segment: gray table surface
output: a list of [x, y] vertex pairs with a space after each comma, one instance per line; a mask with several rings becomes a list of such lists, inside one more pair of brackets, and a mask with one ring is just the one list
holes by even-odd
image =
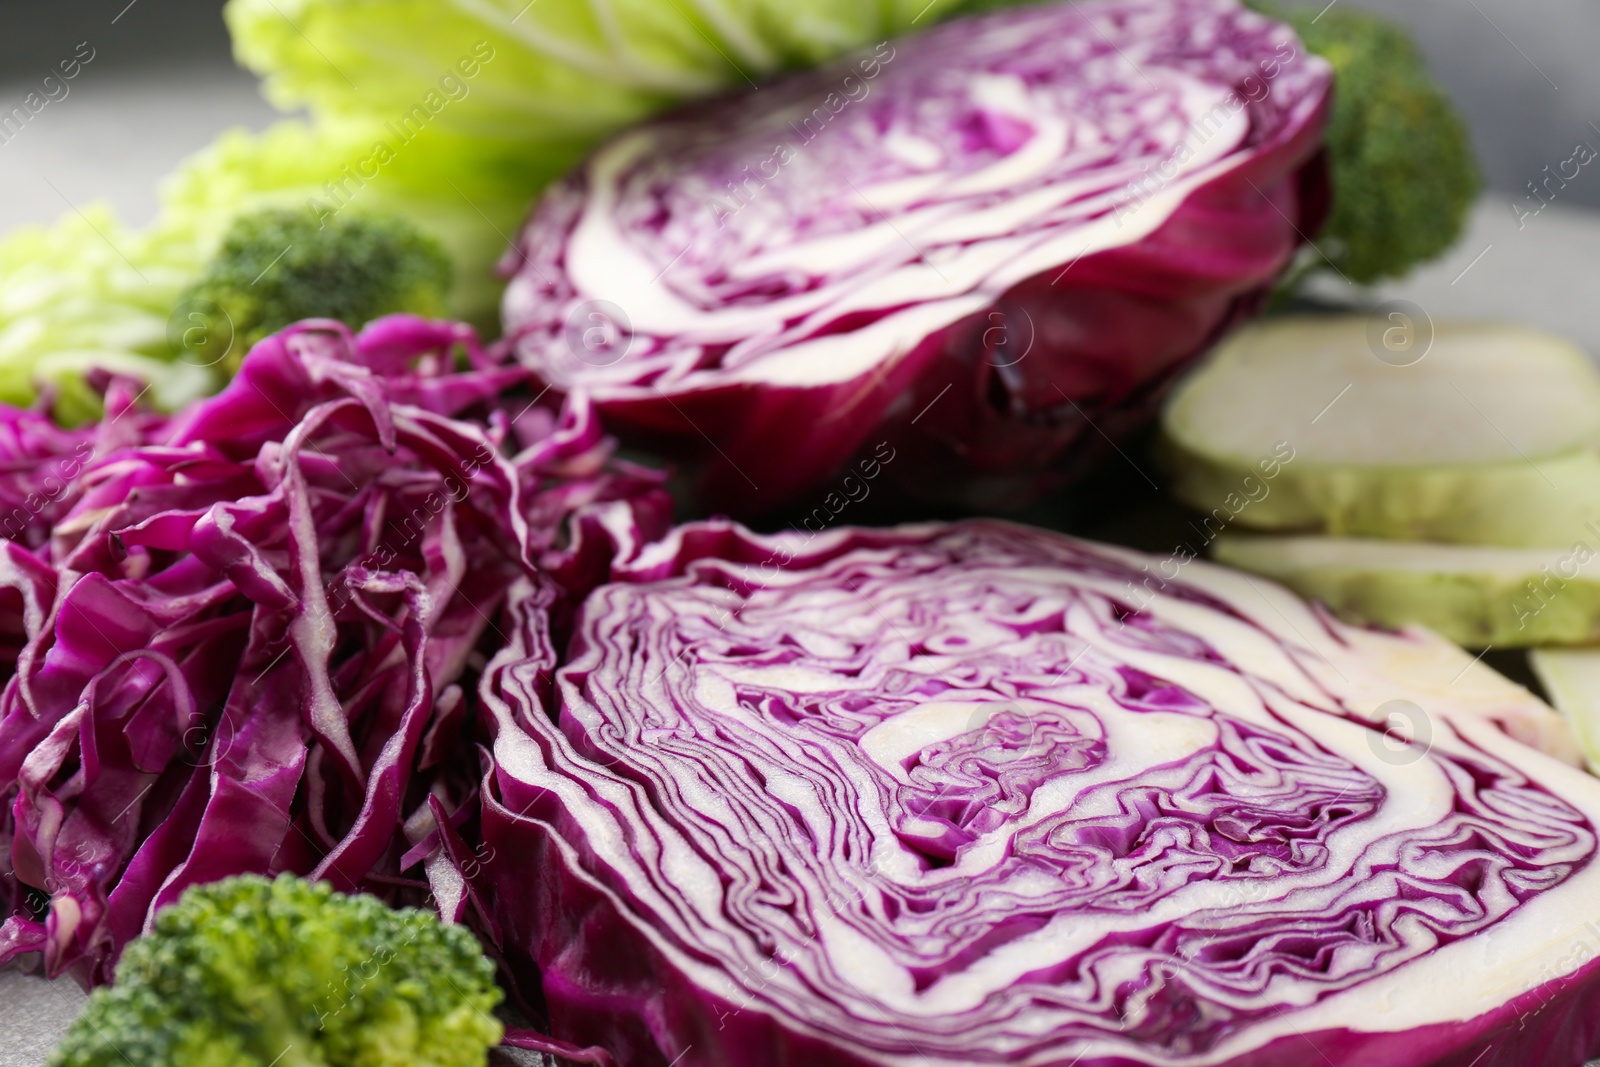
[[[120, 81], [117, 91], [68, 97], [54, 113], [46, 113], [0, 152], [0, 230], [60, 215], [65, 199], [76, 205], [106, 195], [130, 222], [146, 222], [155, 212], [154, 182], [181, 156], [205, 143], [214, 132], [231, 125], [263, 126], [271, 116], [246, 77], [219, 72], [206, 82], [174, 86], [170, 80]], [[1600, 213], [1554, 204], [1520, 226], [1505, 194], [1492, 194], [1479, 204], [1468, 232], [1452, 253], [1399, 284], [1380, 287], [1377, 297], [1412, 299], [1433, 317], [1501, 318], [1531, 323], [1564, 334], [1600, 357], [1600, 316], [1594, 312], [1600, 289]], [[11, 971], [0, 971], [0, 1067], [41, 1067], [51, 1047], [81, 1009], [85, 997], [71, 982], [52, 983]], [[1338, 301], [1357, 295], [1337, 278], [1323, 278], [1317, 293]], [[504, 1063], [538, 1061], [507, 1056]], [[185, 121], [169, 121], [174, 112], [182, 112]]]

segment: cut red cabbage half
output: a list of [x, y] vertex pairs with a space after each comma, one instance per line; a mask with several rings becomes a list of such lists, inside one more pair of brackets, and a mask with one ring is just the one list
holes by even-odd
[[892, 477], [915, 492], [981, 504], [1012, 505], [1091, 460], [1106, 442], [1142, 422], [1172, 373], [1258, 304], [1305, 234], [1317, 227], [1325, 198], [1319, 148], [1330, 72], [1286, 27], [1225, 0], [1092, 0], [1023, 8], [946, 24], [838, 64], [677, 112], [621, 134], [541, 199], [512, 257], [502, 316], [522, 360], [559, 388], [590, 392], [610, 426], [640, 441], [704, 463], [702, 489], [713, 506], [755, 512], [817, 484], [861, 448], [887, 439], [898, 456]]
[[497, 647], [507, 591], [518, 582], [528, 589], [517, 618], [526, 633], [561, 622], [564, 601], [604, 578], [619, 536], [665, 530], [669, 505], [656, 474], [613, 462], [592, 411], [578, 401], [557, 414], [512, 394], [530, 376], [486, 353], [469, 327], [402, 316], [377, 321], [356, 337], [336, 322], [305, 322], [255, 346], [228, 389], [164, 423], [112, 404], [106, 422], [63, 443], [32, 448], [20, 485], [66, 454], [78, 466], [47, 542], [0, 541], [6, 627], [25, 636], [0, 701], [1, 960], [41, 951], [49, 974], [69, 972], [88, 985], [108, 980], [120, 948], [189, 885], [243, 872], [298, 872], [412, 901], [429, 891], [449, 919], [467, 909], [457, 864], [474, 862], [456, 831], [477, 813], [478, 756], [472, 738], [474, 676]]
[[506, 946], [538, 963], [556, 1035], [608, 1047], [629, 1067], [1012, 1064], [1066, 1066], [1576, 1067], [1600, 1042], [1600, 865], [1595, 864], [1600, 782], [1583, 773], [1564, 721], [1534, 697], [1429, 632], [1371, 632], [1346, 625], [1268, 582], [1194, 561], [1166, 580], [1155, 558], [992, 521], [762, 538], [725, 523], [689, 526], [647, 550], [581, 608], [569, 660], [557, 673], [558, 724], [540, 703], [541, 655], [512, 645], [484, 674], [485, 704], [499, 721], [483, 825]]

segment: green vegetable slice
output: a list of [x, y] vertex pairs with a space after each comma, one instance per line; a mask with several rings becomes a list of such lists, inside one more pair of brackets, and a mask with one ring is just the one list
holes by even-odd
[[1588, 762], [1591, 771], [1600, 775], [1600, 649], [1554, 649], [1544, 648], [1530, 651], [1529, 661], [1549, 700], [1569, 721]]
[[[1248, 508], [1228, 507], [1217, 520], [1255, 528], [1483, 545], [1569, 545], [1600, 518], [1600, 373], [1585, 353], [1558, 337], [1517, 325], [1461, 322], [1432, 325], [1414, 312], [1389, 315], [1298, 315], [1269, 320], [1238, 332], [1174, 392], [1163, 414], [1163, 448], [1178, 497], [1203, 511], [1217, 513], [1231, 494], [1250, 498]], [[1262, 478], [1266, 456], [1276, 459], [1270, 476]]]
[[1226, 535], [1216, 541], [1213, 556], [1219, 562], [1269, 576], [1357, 621], [1392, 627], [1421, 624], [1460, 644], [1472, 647], [1579, 643], [1600, 638], [1600, 532], [1564, 548], [1509, 548], [1318, 537], [1265, 537]]

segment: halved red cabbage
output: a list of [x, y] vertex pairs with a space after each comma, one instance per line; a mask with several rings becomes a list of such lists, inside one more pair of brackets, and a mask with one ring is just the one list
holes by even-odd
[[1325, 62], [1306, 53], [1291, 29], [1225, 0], [1089, 0], [1017, 9], [949, 23], [841, 63], [674, 113], [623, 133], [543, 196], [505, 268], [516, 272], [503, 301], [503, 320], [522, 360], [559, 388], [590, 392], [610, 427], [704, 464], [703, 488], [714, 506], [753, 512], [817, 484], [861, 447], [887, 439], [898, 455], [891, 477], [918, 494], [1009, 505], [1091, 461], [1114, 438], [1146, 419], [1161, 385], [1214, 338], [1252, 311], [1324, 208], [1319, 145], [1330, 77]]
[[645, 552], [582, 606], [568, 663], [557, 672], [558, 725], [542, 703], [543, 659], [515, 642], [484, 673], [484, 700], [499, 726], [485, 797], [484, 839], [496, 857], [481, 892], [495, 899], [506, 947], [537, 962], [556, 1035], [608, 1047], [629, 1067], [1018, 1064], [1438, 1067], [1574, 1067], [1600, 1047], [1599, 782], [1583, 773], [1565, 723], [1534, 697], [1430, 633], [1357, 630], [1267, 582], [1195, 561], [1168, 580], [1149, 556], [989, 521], [760, 538], [728, 524], [689, 525]]
[[525, 632], [562, 622], [565, 601], [604, 577], [618, 537], [665, 529], [670, 509], [657, 474], [614, 462], [590, 408], [577, 401], [558, 414], [507, 391], [529, 384], [526, 370], [497, 363], [467, 326], [400, 316], [374, 322], [356, 337], [336, 322], [304, 322], [255, 346], [229, 388], [161, 425], [113, 415], [82, 438], [108, 450], [86, 456], [47, 544], [0, 541], [0, 566], [18, 597], [0, 608], [27, 639], [0, 700], [0, 905], [0, 961], [41, 950], [50, 975], [69, 972], [88, 985], [108, 980], [119, 950], [188, 885], [242, 872], [295, 871], [413, 901], [429, 890], [447, 918], [461, 919], [466, 906], [457, 865], [473, 861], [457, 830], [477, 813], [472, 680], [498, 639], [507, 591], [519, 581], [533, 590], [518, 615]]

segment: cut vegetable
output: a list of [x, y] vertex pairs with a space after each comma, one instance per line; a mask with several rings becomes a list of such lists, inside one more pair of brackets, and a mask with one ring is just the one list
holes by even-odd
[[1222, 536], [1212, 550], [1217, 561], [1272, 577], [1310, 599], [1319, 600], [1348, 618], [1394, 628], [1419, 623], [1467, 647], [1582, 643], [1600, 638], [1600, 530], [1564, 549], [1487, 547], [1430, 543], [1318, 537]]
[[727, 523], [693, 524], [641, 552], [585, 601], [551, 695], [536, 632], [520, 636], [488, 666], [481, 695], [498, 728], [483, 815], [489, 876], [478, 897], [493, 901], [506, 953], [538, 962], [555, 1032], [650, 1067], [973, 1067], [1299, 1067], [1325, 1063], [1366, 1067], [1578, 1067], [1600, 1042], [1600, 942], [1587, 932], [1599, 886], [1600, 782], [1584, 773], [1566, 723], [1538, 699], [1426, 630], [1395, 634], [1347, 626], [1271, 583], [1197, 561], [1163, 582], [1155, 558], [994, 521], [760, 538]]
[[915, 495], [1011, 508], [1111, 451], [1107, 441], [1149, 421], [1175, 372], [1258, 307], [1323, 207], [1320, 144], [1329, 70], [1284, 27], [1225, 0], [1093, 0], [1027, 6], [944, 25], [798, 76], [670, 114], [626, 131], [545, 194], [505, 267], [515, 271], [502, 311], [520, 358], [558, 389], [587, 391], [613, 429], [700, 466], [699, 486], [712, 509], [757, 513], [817, 487], [852, 457], [895, 455], [886, 480]]
[[[456, 830], [476, 808], [478, 765], [470, 697], [479, 663], [501, 645], [499, 616], [514, 585], [531, 586], [517, 608], [523, 626], [543, 628], [606, 576], [609, 526], [628, 518], [639, 537], [664, 533], [671, 507], [656, 473], [615, 460], [591, 409], [576, 397], [558, 412], [517, 395], [528, 375], [484, 348], [466, 325], [392, 315], [354, 334], [337, 321], [304, 321], [255, 345], [228, 388], [167, 421], [139, 413], [124, 386], [108, 399], [109, 418], [89, 431], [45, 437], [31, 418], [0, 410], [23, 440], [0, 445], [14, 476], [0, 497], [24, 491], [22, 540], [0, 540], [0, 912], [0, 963], [38, 952], [48, 975], [70, 973], [86, 985], [109, 981], [118, 952], [187, 887], [237, 873], [302, 872], [340, 888], [418, 900], [425, 888], [447, 919], [462, 918]], [[220, 1052], [206, 1063], [248, 1063]]]
[[[1228, 525], [1486, 545], [1570, 545], [1600, 513], [1600, 372], [1585, 353], [1560, 338], [1520, 326], [1479, 323], [1430, 324], [1421, 316], [1396, 311], [1393, 315], [1292, 316], [1273, 320], [1239, 331], [1174, 392], [1163, 416], [1164, 443], [1177, 496]], [[1227, 508], [1224, 500], [1258, 491], [1263, 457], [1289, 455], [1264, 496], [1245, 509]]]
[[1600, 775], [1600, 649], [1559, 649], [1543, 648], [1530, 651], [1529, 662], [1551, 702], [1567, 719], [1584, 753], [1591, 771]]

